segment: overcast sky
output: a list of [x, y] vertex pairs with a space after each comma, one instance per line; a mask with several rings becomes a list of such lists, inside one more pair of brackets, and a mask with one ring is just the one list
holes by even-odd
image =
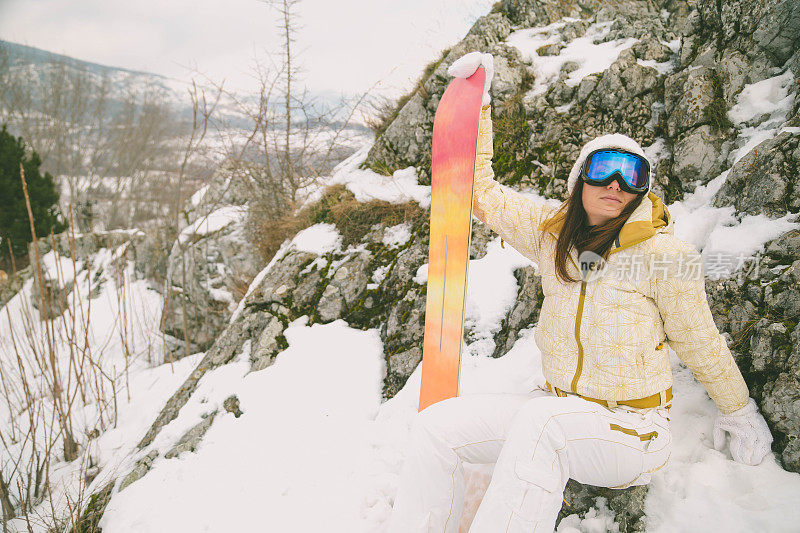
[[[230, 87], [247, 88], [254, 55], [265, 58], [268, 51], [279, 52], [280, 44], [275, 10], [256, 0], [0, 0], [0, 39], [24, 44], [102, 64], [152, 72], [180, 79], [189, 79], [191, 68], [196, 68], [218, 81], [223, 78]], [[395, 96], [407, 90], [427, 63], [438, 56], [442, 49], [458, 42], [478, 17], [488, 12], [495, 0], [302, 0], [299, 5], [300, 30], [296, 47], [304, 71], [304, 79], [311, 90], [356, 93], [365, 90], [381, 79], [379, 92]]]

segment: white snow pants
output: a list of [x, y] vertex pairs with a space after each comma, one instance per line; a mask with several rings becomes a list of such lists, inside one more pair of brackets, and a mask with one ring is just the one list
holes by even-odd
[[591, 485], [618, 488], [648, 483], [652, 473], [667, 464], [671, 447], [671, 435], [667, 409], [663, 407], [637, 411], [621, 406], [611, 409], [573, 395], [558, 397], [542, 389], [526, 394], [478, 394], [452, 398], [433, 405], [416, 415], [388, 529], [389, 533], [458, 533], [464, 497], [463, 463], [496, 463], [490, 484], [470, 528], [470, 533], [519, 532], [552, 532], [562, 505], [564, 489], [569, 478]]

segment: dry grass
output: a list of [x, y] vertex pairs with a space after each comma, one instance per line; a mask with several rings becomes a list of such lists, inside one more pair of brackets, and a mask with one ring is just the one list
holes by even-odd
[[259, 218], [259, 213], [251, 211], [249, 222], [251, 239], [265, 261], [269, 261], [277, 251], [282, 243], [302, 229], [318, 223], [330, 223], [335, 225], [342, 236], [344, 246], [358, 243], [377, 223], [390, 226], [406, 222], [414, 223], [428, 215], [415, 201], [399, 204], [376, 200], [360, 203], [344, 185], [335, 185], [327, 188], [320, 200], [295, 214], [291, 213], [275, 219]]

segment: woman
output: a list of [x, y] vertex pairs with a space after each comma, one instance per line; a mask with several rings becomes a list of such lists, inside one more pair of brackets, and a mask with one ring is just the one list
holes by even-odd
[[650, 165], [639, 143], [623, 135], [605, 135], [585, 144], [568, 178], [569, 199], [557, 209], [500, 186], [493, 178], [491, 115], [488, 90], [493, 71], [491, 55], [473, 52], [457, 60], [448, 70], [453, 76], [468, 77], [482, 64], [487, 78], [481, 111], [474, 191], [474, 214], [538, 266], [545, 295], [534, 337], [541, 351], [546, 387], [523, 394], [478, 394], [448, 399], [426, 408], [416, 418], [389, 526], [389, 532], [457, 532], [464, 498], [463, 463], [496, 463], [492, 479], [469, 531], [553, 531], [568, 478], [590, 485], [620, 488], [644, 484], [669, 461], [672, 440], [668, 411], [672, 397], [672, 379], [667, 346], [672, 347], [706, 389], [721, 411], [714, 428], [715, 447], [722, 449], [728, 431], [734, 460], [758, 465], [770, 450], [772, 436], [713, 320], [707, 301], [700, 257], [695, 248], [673, 236], [673, 220], [660, 198], [651, 192]]

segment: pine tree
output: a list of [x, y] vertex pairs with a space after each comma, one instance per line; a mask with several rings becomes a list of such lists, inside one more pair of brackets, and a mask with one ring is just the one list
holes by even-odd
[[0, 129], [0, 256], [9, 257], [9, 244], [14, 255], [18, 256], [27, 252], [27, 244], [32, 240], [29, 219], [20, 176], [20, 163], [23, 166], [34, 220], [34, 226], [37, 237], [45, 236], [52, 232], [57, 233], [63, 231], [66, 227], [62, 220], [58, 207], [59, 196], [53, 178], [49, 173], [40, 174], [41, 159], [35, 151], [26, 157], [25, 143], [21, 137], [16, 138], [7, 131], [7, 127], [3, 125]]

